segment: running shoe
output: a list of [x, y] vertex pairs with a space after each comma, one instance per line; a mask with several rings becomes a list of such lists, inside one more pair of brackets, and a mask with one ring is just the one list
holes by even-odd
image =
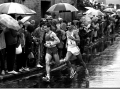
[[74, 77], [76, 73], [76, 72], [73, 68], [70, 73], [70, 77], [71, 79], [74, 78]]
[[88, 80], [89, 80], [89, 72], [87, 68], [85, 71], [85, 79]]
[[30, 69], [26, 67], [26, 68], [23, 69], [26, 71], [30, 71]]
[[89, 72], [87, 68], [85, 71], [86, 76], [89, 76]]
[[18, 72], [17, 72], [13, 70], [14, 71], [7, 72], [10, 74], [18, 74]]
[[50, 82], [50, 78], [46, 76], [47, 77], [43, 77], [42, 79], [47, 82]]
[[36, 66], [39, 68], [43, 68], [43, 66], [39, 64]]
[[1, 73], [3, 75], [5, 75], [5, 71], [3, 69]]
[[24, 70], [24, 68], [22, 68], [18, 70], [20, 71], [18, 72], [23, 72]]

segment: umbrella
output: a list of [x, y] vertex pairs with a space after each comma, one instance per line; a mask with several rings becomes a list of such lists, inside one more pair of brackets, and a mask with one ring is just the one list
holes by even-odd
[[93, 9], [96, 10], [94, 8], [90, 7], [84, 7], [89, 10], [89, 9]]
[[117, 9], [116, 11], [117, 15], [120, 15], [120, 9]]
[[19, 30], [20, 28], [20, 27], [17, 20], [16, 20], [10, 16], [6, 14], [1, 14], [0, 17], [0, 23], [1, 23], [7, 27], [15, 30]]
[[117, 15], [118, 14], [114, 13], [110, 16], [113, 17]]
[[20, 20], [22, 23], [24, 23], [32, 17], [30, 16], [26, 16], [24, 17]]
[[120, 9], [117, 9], [116, 14], [120, 16]]
[[107, 8], [103, 10], [106, 12], [113, 13], [117, 11], [113, 8]]
[[68, 3], [57, 3], [59, 4], [55, 4], [50, 7], [47, 11], [48, 12], [63, 11], [69, 11], [74, 12], [72, 11], [77, 11], [79, 10], [72, 5]]
[[105, 15], [99, 10], [92, 9], [88, 10], [87, 12], [84, 12], [88, 15], [93, 16], [98, 16], [102, 15], [100, 16]]
[[17, 3], [9, 2], [11, 3], [4, 3], [0, 5], [0, 13], [9, 14], [28, 14], [26, 13], [30, 14], [34, 14], [33, 13], [29, 8], [24, 5]]
[[120, 9], [117, 9], [116, 12], [120, 12]]
[[36, 14], [36, 12], [34, 10], [30, 9], [32, 13], [27, 13], [25, 14], [31, 15], [32, 14]]

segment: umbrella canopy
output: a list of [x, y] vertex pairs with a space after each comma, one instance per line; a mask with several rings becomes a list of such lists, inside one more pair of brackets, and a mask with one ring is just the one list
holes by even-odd
[[88, 15], [93, 16], [98, 16], [102, 15], [100, 16], [105, 15], [99, 10], [92, 9], [88, 10], [87, 12], [84, 12]]
[[79, 10], [72, 5], [68, 3], [57, 3], [59, 4], [55, 4], [50, 7], [47, 11], [48, 12], [63, 11], [69, 11], [74, 12], [72, 11], [77, 11]]
[[113, 17], [117, 15], [118, 14], [114, 13], [110, 16]]
[[28, 15], [32, 15], [37, 13], [33, 10], [31, 9], [30, 9], [32, 13], [25, 13]]
[[116, 12], [120, 12], [120, 9], [117, 9]]
[[112, 13], [116, 12], [116, 9], [112, 8], [107, 8], [103, 10], [106, 12]]
[[90, 7], [84, 7], [89, 10], [89, 9], [93, 9], [96, 10], [94, 8]]
[[10, 16], [6, 14], [1, 14], [0, 17], [0, 23], [1, 23], [7, 27], [15, 30], [19, 30], [20, 28], [20, 27], [17, 20], [16, 20]]
[[117, 9], [116, 11], [117, 15], [119, 15], [120, 17], [120, 9]]
[[24, 23], [32, 17], [30, 16], [26, 16], [24, 17], [20, 20], [22, 23]]
[[29, 8], [24, 5], [17, 3], [9, 2], [11, 3], [4, 3], [0, 5], [0, 13], [9, 14], [28, 14], [26, 13], [32, 14], [33, 13]]

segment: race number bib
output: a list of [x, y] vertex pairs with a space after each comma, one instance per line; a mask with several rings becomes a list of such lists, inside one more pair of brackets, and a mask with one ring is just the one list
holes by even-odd
[[76, 42], [70, 39], [68, 41], [68, 45], [76, 45]]

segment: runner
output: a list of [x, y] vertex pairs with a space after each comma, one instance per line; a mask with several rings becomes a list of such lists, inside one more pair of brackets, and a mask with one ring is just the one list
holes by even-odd
[[88, 75], [88, 70], [85, 63], [82, 58], [82, 55], [81, 55], [79, 47], [77, 46], [77, 42], [80, 42], [80, 39], [78, 35], [78, 31], [77, 33], [75, 29], [74, 31], [74, 26], [73, 25], [69, 25], [68, 30], [66, 33], [67, 35], [66, 34], [67, 38], [67, 53], [65, 58], [63, 59], [65, 60], [60, 60], [61, 63], [62, 61], [67, 63], [67, 64], [70, 69], [70, 78], [73, 78], [76, 72], [72, 67], [72, 66], [69, 60], [70, 60], [70, 59], [74, 54], [76, 56], [80, 66], [82, 63], [83, 66], [86, 70], [86, 75]]
[[50, 82], [50, 62], [52, 58], [52, 56], [53, 56], [57, 65], [59, 65], [60, 64], [59, 59], [58, 51], [56, 45], [56, 44], [60, 43], [60, 40], [59, 39], [54, 32], [50, 30], [51, 25], [47, 24], [48, 25], [44, 25], [44, 30], [46, 31], [45, 38], [46, 44], [45, 42], [46, 52], [45, 58], [46, 62], [46, 74], [47, 74], [44, 78], [43, 76], [43, 80], [48, 81], [46, 82]]

